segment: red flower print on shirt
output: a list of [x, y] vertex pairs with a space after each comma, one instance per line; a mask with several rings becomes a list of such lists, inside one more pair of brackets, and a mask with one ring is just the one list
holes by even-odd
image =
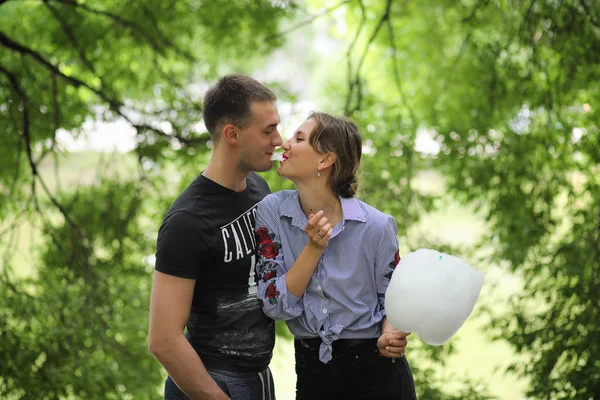
[[271, 281], [277, 277], [278, 260], [276, 260], [282, 245], [277, 241], [277, 237], [265, 227], [260, 227], [255, 232], [257, 244], [256, 249], [256, 271], [260, 282], [270, 283], [265, 289], [265, 300], [268, 300], [270, 304], [277, 305], [279, 293], [276, 289], [275, 282]]
[[276, 290], [276, 287], [274, 282], [267, 287], [266, 291], [266, 295], [272, 305], [277, 303], [277, 298], [280, 294], [280, 292]]
[[266, 282], [271, 279], [276, 277], [277, 275], [276, 271], [270, 271], [266, 273], [263, 278], [263, 281]]
[[270, 240], [262, 242], [260, 248], [260, 253], [264, 258], [271, 259], [275, 259], [278, 254], [278, 249], [276, 245], [269, 239]]
[[261, 244], [265, 241], [270, 239], [269, 233], [266, 227], [260, 227], [255, 233], [256, 238], [256, 242], [257, 244]]
[[401, 259], [400, 255], [399, 250], [398, 250], [395, 255], [394, 264], [394, 270], [395, 268], [399, 263]]
[[384, 275], [385, 279], [386, 278], [390, 280], [396, 267], [399, 263], [401, 259], [400, 254], [398, 249], [394, 255], [394, 259], [389, 263], [389, 267], [390, 269], [387, 274]]

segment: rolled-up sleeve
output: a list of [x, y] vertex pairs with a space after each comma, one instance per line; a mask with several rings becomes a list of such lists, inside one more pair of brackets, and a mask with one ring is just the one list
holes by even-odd
[[377, 290], [379, 305], [379, 309], [383, 316], [386, 316], [385, 309], [385, 294], [390, 282], [390, 280], [396, 266], [400, 260], [400, 256], [397, 235], [398, 232], [396, 223], [393, 217], [388, 216], [380, 238], [377, 245], [375, 264], [375, 279]]
[[285, 275], [291, 266], [286, 265], [286, 261], [282, 249], [280, 217], [272, 196], [267, 196], [258, 206], [255, 220], [256, 236], [256, 273], [258, 281], [258, 296], [263, 304], [263, 310], [266, 315], [275, 320], [288, 320], [300, 316], [303, 311], [302, 299], [288, 292]]

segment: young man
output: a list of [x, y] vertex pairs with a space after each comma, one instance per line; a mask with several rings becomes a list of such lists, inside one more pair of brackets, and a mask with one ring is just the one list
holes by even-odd
[[252, 171], [267, 171], [272, 167], [271, 154], [283, 142], [277, 127], [280, 120], [275, 103], [276, 97], [269, 89], [253, 79], [238, 74], [222, 77], [205, 95], [203, 117], [213, 143], [211, 158], [207, 167], [175, 201], [165, 217], [158, 233], [156, 260], [150, 309], [149, 349], [170, 375], [165, 384], [165, 399], [237, 399], [274, 398], [273, 380], [268, 367], [272, 354], [275, 337], [273, 322], [263, 314], [256, 292], [254, 247], [254, 216], [257, 203], [270, 192], [267, 182]]

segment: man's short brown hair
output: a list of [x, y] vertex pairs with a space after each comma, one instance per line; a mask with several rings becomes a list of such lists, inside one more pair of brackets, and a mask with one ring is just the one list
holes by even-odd
[[204, 123], [213, 141], [218, 141], [219, 137], [217, 130], [221, 125], [229, 123], [244, 129], [248, 126], [252, 116], [251, 111], [251, 106], [252, 102], [276, 102], [276, 97], [272, 91], [259, 82], [247, 76], [241, 75], [226, 75], [219, 79], [217, 83], [207, 91], [204, 97], [203, 114]]

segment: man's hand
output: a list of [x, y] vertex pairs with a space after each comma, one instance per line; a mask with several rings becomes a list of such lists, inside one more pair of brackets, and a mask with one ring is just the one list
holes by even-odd
[[403, 356], [408, 342], [406, 337], [411, 334], [397, 330], [390, 331], [385, 332], [384, 331], [377, 341], [377, 346], [380, 353], [383, 356], [391, 358], [399, 358]]

